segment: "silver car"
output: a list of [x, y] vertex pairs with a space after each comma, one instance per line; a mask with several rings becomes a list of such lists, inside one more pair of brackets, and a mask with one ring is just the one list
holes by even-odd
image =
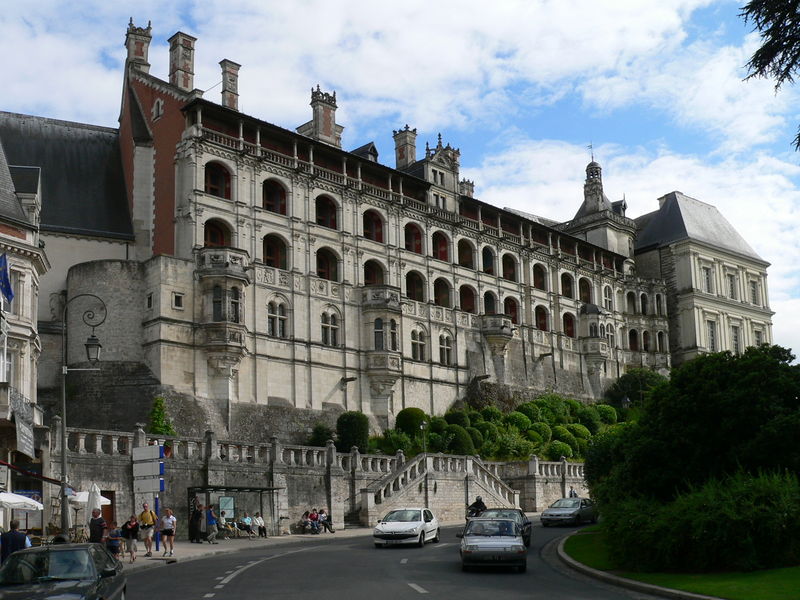
[[553, 524], [579, 524], [583, 522], [597, 522], [597, 516], [596, 509], [592, 500], [585, 498], [562, 498], [554, 502], [550, 507], [543, 511], [540, 518], [543, 527]]
[[463, 531], [460, 551], [462, 563], [462, 568], [465, 572], [474, 566], [515, 566], [521, 572], [525, 572], [527, 568], [527, 549], [523, 540], [521, 527], [514, 520], [493, 518], [472, 518]]

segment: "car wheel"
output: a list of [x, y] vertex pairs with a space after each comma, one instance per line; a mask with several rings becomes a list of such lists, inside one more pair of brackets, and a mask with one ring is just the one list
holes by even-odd
[[575, 518], [575, 523], [574, 523], [576, 526], [581, 524], [582, 522], [582, 520], [580, 514], [577, 514]]
[[542, 521], [542, 523], [541, 523], [543, 528], [547, 527], [550, 525], [546, 522]]
[[437, 528], [434, 538], [432, 539], [433, 543], [438, 543], [440, 540], [440, 530]]
[[531, 543], [531, 538], [529, 537], [527, 538], [523, 538], [524, 547], [529, 548]]
[[525, 573], [527, 569], [527, 563], [523, 563], [523, 564], [518, 566], [518, 572], [521, 573]]
[[424, 547], [425, 541], [425, 536], [424, 532], [425, 531], [421, 532], [419, 538], [417, 546], [421, 548]]
[[384, 545], [377, 542], [374, 543], [375, 548], [380, 548]]

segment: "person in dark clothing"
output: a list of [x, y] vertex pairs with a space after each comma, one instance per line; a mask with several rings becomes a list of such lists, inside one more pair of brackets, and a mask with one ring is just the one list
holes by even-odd
[[95, 508], [92, 512], [92, 517], [89, 521], [89, 542], [94, 543], [103, 543], [106, 536], [107, 525], [104, 519], [100, 515], [101, 511]]
[[190, 542], [195, 543], [202, 543], [202, 535], [201, 526], [203, 514], [202, 512], [202, 508], [197, 497], [195, 497], [192, 503], [192, 509], [189, 520], [188, 529]]
[[22, 532], [18, 531], [19, 527], [19, 520], [10, 520], [10, 530], [0, 535], [0, 562], [5, 562], [9, 555], [16, 551], [32, 546], [29, 538]]
[[468, 506], [468, 516], [478, 516], [488, 508], [483, 501], [481, 496], [477, 496], [475, 502]]

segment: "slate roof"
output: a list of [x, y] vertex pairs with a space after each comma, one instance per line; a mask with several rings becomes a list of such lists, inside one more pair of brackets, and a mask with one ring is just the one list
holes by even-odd
[[675, 191], [665, 195], [659, 210], [636, 219], [638, 233], [635, 248], [638, 251], [662, 246], [683, 240], [695, 240], [763, 262], [763, 259], [759, 256], [715, 207]]
[[41, 169], [38, 167], [31, 167], [9, 166], [9, 170], [17, 193], [36, 194], [39, 190], [39, 183], [41, 175]]
[[126, 239], [133, 239], [133, 230], [129, 212], [118, 139], [118, 132], [114, 129], [0, 111], [0, 142], [4, 145], [9, 164], [20, 166], [41, 167], [42, 208], [40, 229], [47, 231]]
[[28, 223], [19, 201], [16, 195], [14, 182], [11, 176], [5, 152], [2, 144], [0, 141], [0, 217]]

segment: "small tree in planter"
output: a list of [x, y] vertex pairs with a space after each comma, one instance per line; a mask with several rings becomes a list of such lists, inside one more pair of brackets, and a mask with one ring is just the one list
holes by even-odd
[[[149, 418], [148, 433], [157, 435], [176, 436], [177, 434], [166, 412], [165, 399], [159, 396], [154, 399]], [[165, 441], [165, 454], [171, 454], [171, 440]]]

